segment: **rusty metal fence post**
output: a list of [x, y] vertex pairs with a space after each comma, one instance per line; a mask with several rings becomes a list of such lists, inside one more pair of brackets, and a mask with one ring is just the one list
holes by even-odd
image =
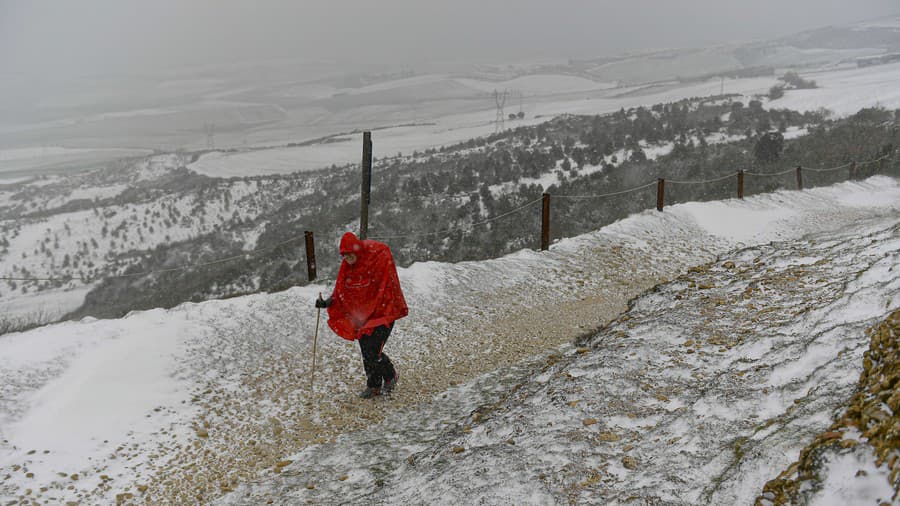
[[799, 164], [796, 169], [797, 188], [802, 191], [803, 190], [802, 177], [802, 168]]
[[549, 247], [549, 242], [550, 198], [550, 194], [546, 193], [543, 193], [542, 198], [541, 241], [541, 251], [546, 251]]
[[664, 189], [665, 181], [662, 177], [658, 179], [657, 194], [657, 210], [661, 212], [664, 206]]
[[317, 276], [316, 267], [315, 255], [314, 236], [312, 231], [305, 231], [305, 239], [306, 255], [308, 275], [308, 280], [311, 282], [315, 280]]
[[744, 198], [744, 172], [742, 168], [737, 174], [737, 181], [738, 185], [737, 192], [737, 196], [740, 200]]
[[363, 136], [362, 175], [361, 190], [360, 232], [359, 238], [365, 240], [367, 237], [368, 223], [368, 209], [370, 200], [372, 162], [372, 143], [370, 131], [364, 131]]

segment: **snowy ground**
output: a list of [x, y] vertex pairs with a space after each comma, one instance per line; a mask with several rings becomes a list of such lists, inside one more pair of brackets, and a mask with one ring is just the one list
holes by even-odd
[[41, 175], [46, 172], [55, 172], [76, 171], [88, 167], [100, 166], [109, 161], [129, 157], [147, 156], [153, 153], [149, 149], [91, 149], [65, 148], [57, 146], [44, 146], [35, 148], [5, 149], [0, 149], [0, 184], [9, 184], [23, 179]]
[[[549, 252], [523, 251], [495, 260], [454, 264], [420, 263], [400, 272], [412, 315], [399, 323], [386, 348], [403, 375], [391, 401], [361, 402], [353, 394], [364, 382], [357, 350], [320, 326], [315, 387], [310, 389], [310, 357], [316, 316], [311, 301], [326, 285], [130, 314], [121, 320], [71, 322], [0, 337], [0, 500], [111, 502], [118, 496], [181, 504], [211, 500], [252, 481], [224, 499], [254, 505], [268, 495], [279, 500], [422, 502], [441, 495], [465, 502], [503, 490], [518, 503], [565, 502], [568, 496], [626, 501], [628, 490], [677, 502], [749, 502], [813, 432], [826, 425], [858, 374], [864, 326], [897, 305], [897, 225], [900, 214], [900, 182], [879, 177], [803, 192], [781, 192], [739, 200], [677, 205], [636, 215], [595, 232], [556, 243]], [[639, 300], [630, 314], [599, 334], [596, 330], [624, 310], [627, 299], [722, 255], [711, 267], [665, 285]], [[577, 335], [585, 336], [586, 354], [570, 344]]]

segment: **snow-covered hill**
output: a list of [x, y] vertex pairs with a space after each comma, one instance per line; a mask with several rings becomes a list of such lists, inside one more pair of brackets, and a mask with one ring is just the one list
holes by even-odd
[[[505, 128], [534, 125], [561, 114], [607, 114], [621, 109], [676, 101], [692, 97], [714, 96], [723, 91], [730, 94], [741, 94], [750, 99], [767, 95], [770, 88], [781, 82], [774, 76], [721, 80], [717, 78], [699, 82], [680, 83], [676, 82], [611, 89], [605, 88], [589, 96], [572, 92], [568, 94], [549, 94], [539, 97], [530, 96], [526, 119], [505, 122]], [[788, 90], [783, 98], [766, 102], [766, 108], [790, 109], [802, 112], [828, 109], [841, 118], [867, 107], [881, 106], [889, 110], [900, 108], [900, 92], [895, 84], [900, 80], [900, 63], [863, 68], [844, 68], [804, 74], [817, 82], [819, 88], [803, 90]], [[286, 173], [302, 170], [320, 169], [335, 164], [359, 163], [360, 146], [358, 136], [343, 136], [317, 144], [246, 151], [210, 152], [188, 166], [191, 170], [213, 177], [223, 177]], [[486, 136], [496, 131], [495, 111], [484, 111], [448, 114], [430, 118], [427, 124], [382, 128], [373, 133], [375, 156], [381, 158], [446, 146], [473, 138]], [[555, 85], [562, 89], [570, 85], [568, 76], [555, 76]]]
[[[321, 328], [318, 337], [318, 361], [314, 388], [309, 371], [316, 313], [311, 303], [323, 285], [131, 314], [120, 320], [70, 322], [0, 337], [0, 499], [100, 503], [129, 498], [156, 503], [204, 502], [220, 496], [232, 503], [287, 502], [428, 502], [444, 496], [450, 502], [516, 497], [515, 503], [565, 503], [570, 499], [626, 501], [630, 493], [684, 503], [750, 502], [815, 433], [827, 426], [857, 377], [866, 338], [862, 329], [898, 306], [897, 229], [900, 218], [900, 183], [893, 178], [878, 177], [801, 192], [786, 191], [739, 200], [684, 204], [639, 214], [589, 234], [561, 241], [546, 252], [523, 251], [495, 260], [454, 264], [419, 263], [399, 272], [412, 315], [399, 323], [386, 348], [400, 369], [401, 383], [391, 401], [363, 402], [353, 397], [363, 378], [357, 349]], [[630, 312], [598, 332], [625, 307], [625, 302], [662, 281], [661, 287], [637, 300]]]

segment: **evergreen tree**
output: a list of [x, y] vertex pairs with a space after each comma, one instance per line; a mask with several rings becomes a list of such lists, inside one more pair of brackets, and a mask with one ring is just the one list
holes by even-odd
[[779, 160], [784, 147], [784, 136], [779, 132], [767, 132], [759, 137], [754, 147], [754, 155], [757, 161], [764, 163], [772, 163]]

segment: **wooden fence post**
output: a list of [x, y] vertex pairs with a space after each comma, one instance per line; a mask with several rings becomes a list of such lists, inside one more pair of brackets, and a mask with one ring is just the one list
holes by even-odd
[[799, 164], [796, 169], [796, 174], [797, 184], [798, 190], [803, 190], [802, 177], [802, 168]]
[[657, 211], [663, 211], [664, 201], [664, 181], [663, 177], [658, 179], [657, 204]]
[[738, 177], [738, 186], [737, 195], [739, 199], [744, 199], [744, 173], [743, 169], [739, 170], [737, 175]]
[[363, 136], [362, 175], [361, 192], [360, 229], [359, 238], [363, 240], [367, 239], [368, 219], [368, 208], [370, 200], [372, 161], [372, 144], [370, 131], [364, 131]]
[[308, 274], [308, 280], [311, 282], [317, 278], [315, 256], [314, 237], [312, 231], [305, 231], [305, 237], [306, 255]]
[[546, 193], [543, 193], [542, 198], [542, 217], [541, 224], [542, 222], [541, 237], [541, 251], [546, 251], [549, 247], [549, 231], [550, 209], [550, 194]]
[[850, 165], [849, 172], [849, 177], [851, 180], [856, 178], [856, 162], [852, 161]]

